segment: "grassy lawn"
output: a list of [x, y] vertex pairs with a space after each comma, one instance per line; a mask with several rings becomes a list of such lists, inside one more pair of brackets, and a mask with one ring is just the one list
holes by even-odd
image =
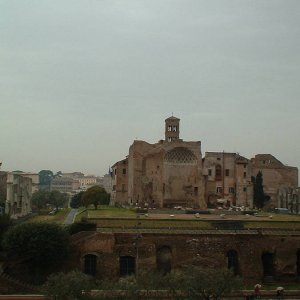
[[136, 212], [133, 210], [122, 208], [118, 208], [106, 206], [101, 206], [100, 208], [96, 210], [94, 209], [88, 209], [88, 218], [135, 218], [136, 216]]
[[68, 208], [66, 209], [61, 210], [54, 215], [38, 215], [33, 217], [27, 220], [29, 221], [26, 222], [48, 222], [63, 223], [67, 215], [70, 211], [70, 209]]
[[[86, 218], [91, 222], [97, 223], [98, 228], [127, 229], [131, 228], [160, 229], [179, 229], [202, 230], [207, 230], [214, 229], [214, 223], [218, 217], [209, 219], [192, 219], [176, 218], [176, 213], [172, 219], [166, 219], [166, 215], [161, 218], [151, 218], [151, 212], [148, 217], [144, 216], [138, 216], [134, 210], [122, 208], [118, 208], [109, 206], [102, 206], [95, 210], [92, 206], [87, 209], [79, 208], [76, 220], [78, 223], [82, 218]], [[263, 213], [254, 218], [249, 219], [241, 215], [241, 219], [237, 221], [243, 223], [245, 229], [249, 228], [250, 229], [262, 228], [269, 229], [279, 229], [300, 230], [300, 215], [287, 215], [279, 214]], [[230, 220], [228, 215], [228, 219], [222, 220], [225, 222], [234, 222], [238, 220]], [[268, 217], [272, 214], [272, 218]]]

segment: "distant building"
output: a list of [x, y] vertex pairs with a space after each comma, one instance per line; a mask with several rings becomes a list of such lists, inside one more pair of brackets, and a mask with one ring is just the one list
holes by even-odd
[[79, 189], [80, 185], [79, 180], [68, 177], [55, 177], [52, 181], [51, 183], [50, 190], [53, 191], [55, 190], [64, 193], [74, 193], [74, 191]]
[[127, 177], [128, 171], [128, 160], [127, 158], [125, 159], [120, 161], [116, 163], [112, 166], [112, 182], [111, 201], [111, 205], [113, 205], [117, 203], [122, 204], [128, 204], [128, 175]]
[[258, 171], [262, 171], [263, 177], [264, 193], [272, 199], [268, 203], [269, 208], [277, 207], [278, 189], [283, 188], [296, 188], [298, 184], [298, 168], [286, 166], [270, 154], [259, 154], [250, 160], [236, 153], [218, 152], [206, 152], [204, 157], [202, 158], [200, 141], [183, 141], [179, 135], [180, 131], [179, 125], [180, 119], [173, 116], [165, 120], [165, 139], [151, 145], [145, 141], [135, 140], [129, 149], [129, 154], [127, 158], [114, 164], [112, 168], [112, 186], [111, 203], [113, 204], [161, 207], [169, 207], [180, 206], [204, 209], [207, 207], [230, 206], [234, 205], [238, 206], [253, 207], [253, 200], [254, 190], [252, 178], [256, 176]]
[[34, 173], [14, 172], [8, 172], [7, 175], [7, 190], [6, 205], [5, 212], [13, 218], [23, 217], [31, 212], [31, 197], [34, 192], [38, 190], [39, 182], [39, 175]]
[[204, 160], [204, 174], [206, 175], [205, 186], [205, 196], [206, 202], [209, 206], [213, 207], [219, 204], [223, 204], [228, 202], [229, 205], [244, 206], [248, 207], [253, 205], [253, 186], [251, 180], [251, 164], [249, 160], [235, 153], [217, 152], [206, 152]]
[[252, 176], [256, 176], [259, 171], [261, 171], [263, 175], [263, 180], [264, 192], [270, 197], [270, 201], [267, 206], [273, 207], [277, 207], [277, 197], [279, 189], [284, 188], [298, 188], [298, 169], [295, 167], [287, 166], [270, 154], [258, 154], [253, 158], [251, 159], [252, 169]]

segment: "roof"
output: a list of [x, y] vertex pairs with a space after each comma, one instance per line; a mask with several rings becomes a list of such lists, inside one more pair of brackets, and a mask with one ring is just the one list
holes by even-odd
[[180, 120], [180, 119], [173, 116], [172, 116], [168, 118], [164, 121], [171, 120]]

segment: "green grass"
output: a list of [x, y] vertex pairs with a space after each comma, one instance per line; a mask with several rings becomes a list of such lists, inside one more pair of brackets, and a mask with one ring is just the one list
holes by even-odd
[[105, 206], [101, 206], [100, 209], [94, 210], [96, 209], [88, 209], [88, 218], [134, 218], [136, 217], [136, 213], [134, 210], [122, 208], [109, 207]]
[[[96, 223], [99, 228], [126, 229], [130, 228], [161, 229], [166, 229], [170, 228], [175, 229], [205, 230], [214, 229], [213, 223], [217, 220], [185, 219], [176, 219], [176, 213], [173, 219], [152, 219], [150, 213], [149, 217], [143, 216], [139, 217], [134, 210], [122, 208], [117, 208], [109, 206], [100, 206], [96, 211], [92, 206], [87, 209], [80, 208], [76, 217], [76, 222], [78, 222], [85, 218], [91, 222]], [[285, 215], [279, 214], [263, 213], [254, 218], [237, 221], [243, 223], [245, 229], [255, 229], [259, 228], [272, 229], [295, 230], [300, 230], [300, 215]], [[230, 220], [228, 219], [223, 221], [235, 222], [235, 220]], [[272, 218], [268, 217], [272, 214]]]
[[55, 215], [38, 215], [31, 218], [26, 221], [29, 222], [51, 222], [60, 223], [60, 224], [64, 222], [66, 217], [70, 211], [70, 210], [71, 209], [67, 208], [57, 212]]

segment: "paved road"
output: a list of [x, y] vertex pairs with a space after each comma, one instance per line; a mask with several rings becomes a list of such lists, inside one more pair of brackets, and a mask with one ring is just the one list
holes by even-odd
[[76, 212], [77, 214], [78, 209], [71, 209], [70, 213], [69, 213], [64, 222], [64, 224], [68, 225], [72, 224], [75, 218]]

